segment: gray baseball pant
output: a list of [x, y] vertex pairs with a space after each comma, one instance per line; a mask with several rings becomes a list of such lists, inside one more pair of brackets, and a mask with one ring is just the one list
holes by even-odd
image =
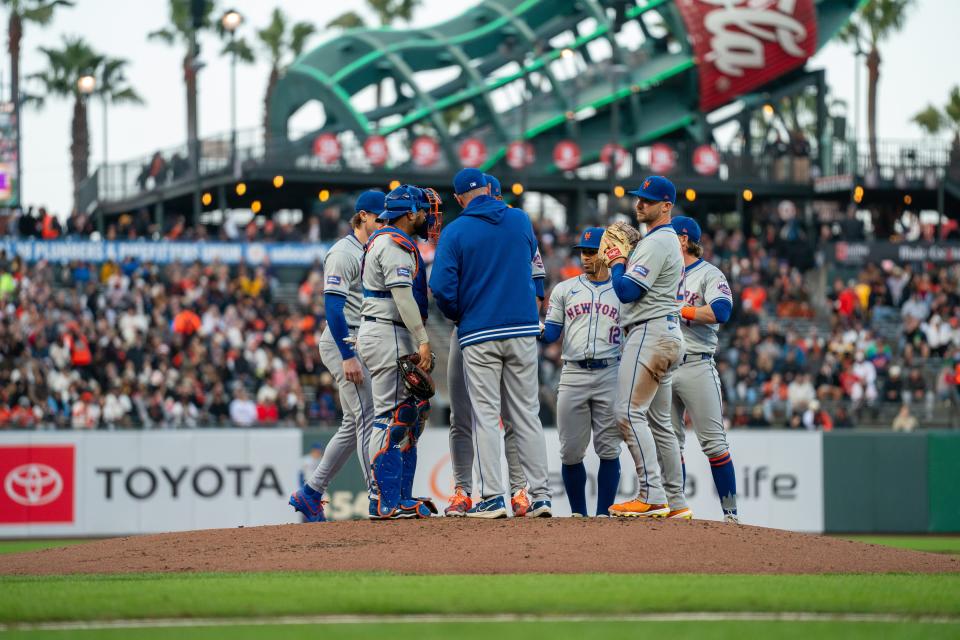
[[557, 424], [560, 446], [561, 462], [565, 465], [577, 464], [583, 460], [592, 434], [594, 449], [600, 459], [609, 460], [619, 458], [620, 444], [623, 439], [618, 428], [614, 409], [616, 397], [618, 366], [611, 366], [604, 369], [587, 370], [573, 364], [564, 364], [557, 392]]
[[[649, 504], [668, 504], [666, 489], [658, 460], [658, 444], [663, 447], [662, 457], [668, 469], [680, 469], [679, 446], [670, 419], [671, 396], [670, 377], [683, 353], [683, 337], [675, 315], [651, 320], [632, 328], [624, 346], [618, 378], [617, 419], [621, 434], [635, 462], [639, 487], [639, 499]], [[682, 500], [682, 480], [678, 483], [671, 477], [669, 490], [675, 500]]]
[[321, 360], [337, 382], [343, 418], [340, 427], [327, 444], [320, 462], [307, 482], [312, 488], [324, 494], [329, 483], [355, 451], [357, 454], [364, 480], [369, 490], [370, 461], [368, 452], [374, 415], [370, 373], [360, 358], [364, 379], [360, 386], [348, 381], [344, 376], [342, 357], [328, 329], [323, 332], [319, 344], [319, 349]]
[[519, 465], [528, 483], [532, 501], [550, 499], [544, 433], [539, 417], [538, 376], [538, 352], [536, 340], [532, 335], [469, 345], [462, 350], [466, 383], [474, 414], [474, 448], [478, 461], [478, 473], [480, 496], [485, 500], [504, 494], [505, 490], [500, 462], [501, 448], [500, 422], [501, 416], [507, 417], [519, 452]]
[[[464, 375], [463, 356], [454, 331], [450, 344], [447, 373], [451, 407], [449, 442], [452, 468], [455, 486], [461, 487], [467, 495], [472, 495], [474, 470], [473, 413]], [[513, 429], [509, 420], [504, 417], [504, 444], [508, 470], [511, 494], [514, 494], [527, 485], [520, 463], [520, 458]]]

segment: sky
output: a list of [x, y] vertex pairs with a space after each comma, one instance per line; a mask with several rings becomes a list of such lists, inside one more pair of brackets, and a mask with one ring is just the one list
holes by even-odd
[[[26, 25], [20, 71], [24, 76], [40, 70], [45, 60], [37, 47], [60, 46], [63, 35], [82, 35], [101, 53], [130, 60], [128, 79], [147, 104], [108, 108], [108, 155], [110, 162], [135, 159], [182, 143], [186, 140], [185, 97], [181, 71], [182, 49], [147, 39], [146, 34], [167, 24], [168, 0], [77, 0], [75, 8], [58, 10], [53, 22], [45, 28]], [[951, 87], [960, 84], [960, 38], [956, 32], [960, 20], [960, 0], [916, 0], [904, 30], [883, 44], [878, 121], [880, 136], [891, 139], [917, 139], [923, 134], [909, 119], [929, 103], [943, 105]], [[42, 110], [28, 109], [23, 116], [23, 201], [28, 204], [45, 205], [64, 216], [72, 205], [69, 150], [72, 102], [50, 99]], [[291, 19], [314, 22], [320, 32], [309, 44], [318, 45], [329, 37], [322, 26], [345, 10], [364, 12], [364, 0], [232, 0], [219, 0], [217, 9], [234, 8], [246, 17], [240, 31], [252, 37], [253, 29], [265, 26], [274, 7], [279, 6]], [[205, 66], [200, 73], [200, 137], [230, 131], [230, 74], [228, 58], [218, 56], [220, 45], [210, 38], [201, 45]], [[263, 100], [269, 68], [266, 62], [238, 67], [238, 129], [257, 127], [262, 122]], [[849, 46], [832, 42], [807, 64], [811, 68], [825, 68], [833, 94], [846, 101], [853, 112], [855, 62]], [[427, 26], [450, 18], [476, 4], [473, 0], [425, 0], [413, 22], [414, 26]], [[89, 110], [92, 169], [104, 158], [103, 107], [94, 100]], [[861, 71], [861, 107], [865, 109], [866, 70]], [[8, 82], [9, 64], [3, 62], [3, 83]], [[865, 114], [861, 119], [861, 132], [865, 131]]]

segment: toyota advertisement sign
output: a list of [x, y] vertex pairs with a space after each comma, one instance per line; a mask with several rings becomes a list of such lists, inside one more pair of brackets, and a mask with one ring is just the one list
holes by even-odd
[[0, 434], [0, 537], [80, 535], [100, 536], [288, 523], [297, 521], [286, 499], [296, 486], [301, 454], [301, 434], [293, 429], [274, 430], [114, 433], [46, 433]]

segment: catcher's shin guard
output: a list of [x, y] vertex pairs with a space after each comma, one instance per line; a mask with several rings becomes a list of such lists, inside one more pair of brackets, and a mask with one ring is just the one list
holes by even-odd
[[391, 417], [382, 416], [374, 421], [374, 427], [388, 430], [382, 439], [383, 445], [371, 461], [371, 469], [378, 496], [377, 512], [380, 517], [388, 517], [394, 513], [400, 505], [403, 482], [404, 460], [403, 450], [407, 447], [411, 426], [416, 425], [417, 413], [414, 403], [404, 401], [396, 409]]
[[417, 446], [419, 438], [423, 431], [425, 423], [430, 411], [430, 403], [427, 399], [418, 401], [410, 397], [407, 402], [415, 402], [418, 416], [416, 423], [410, 430], [409, 436], [402, 451], [403, 468], [402, 472], [401, 493], [401, 499], [413, 499], [412, 490], [416, 471], [417, 459]]

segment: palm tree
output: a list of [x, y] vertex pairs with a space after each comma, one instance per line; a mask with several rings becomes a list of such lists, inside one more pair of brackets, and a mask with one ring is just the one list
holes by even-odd
[[[423, 0], [366, 0], [368, 7], [378, 18], [381, 26], [388, 26], [399, 20], [410, 23], [414, 13], [422, 4]], [[328, 23], [326, 28], [333, 29], [350, 29], [366, 27], [367, 25], [363, 17], [354, 11], [349, 11], [342, 14]], [[377, 111], [382, 105], [382, 84], [378, 81], [376, 89], [376, 96], [375, 101]]]
[[90, 151], [86, 97], [79, 90], [78, 81], [81, 76], [95, 73], [105, 59], [97, 53], [80, 37], [64, 37], [62, 49], [41, 47], [40, 51], [46, 58], [46, 69], [29, 76], [41, 84], [44, 95], [30, 98], [39, 108], [43, 106], [46, 97], [72, 98], [74, 102], [71, 129], [71, 143], [70, 147], [75, 208], [81, 182], [87, 177]]
[[126, 59], [105, 57], [95, 73], [96, 82], [94, 94], [100, 97], [103, 102], [104, 114], [103, 119], [103, 136], [104, 144], [102, 164], [107, 165], [107, 128], [108, 124], [107, 113], [107, 106], [111, 104], [119, 105], [126, 104], [133, 104], [140, 105], [144, 102], [142, 98], [130, 85], [126, 76], [126, 68], [129, 63]]
[[[21, 119], [20, 110], [21, 104], [20, 81], [20, 62], [21, 48], [25, 25], [31, 23], [41, 26], [46, 26], [51, 22], [55, 9], [59, 6], [69, 7], [74, 5], [72, 0], [0, 0], [0, 4], [8, 8], [10, 13], [8, 21], [8, 49], [10, 57], [10, 75], [11, 102], [14, 106], [14, 112], [16, 119], [18, 147], [18, 167], [21, 162], [19, 147]], [[21, 177], [18, 172], [18, 190], [22, 190], [22, 184]]]
[[269, 128], [271, 99], [277, 84], [289, 65], [302, 54], [307, 41], [315, 32], [315, 28], [312, 24], [300, 21], [290, 26], [288, 18], [279, 8], [275, 8], [272, 14], [270, 23], [263, 29], [257, 31], [257, 36], [263, 45], [269, 59], [271, 67], [264, 102], [264, 128], [266, 141], [269, 145], [270, 132]]
[[931, 104], [921, 111], [914, 115], [911, 121], [916, 124], [929, 135], [934, 136], [946, 129], [953, 134], [951, 154], [951, 167], [960, 160], [960, 84], [952, 89], [942, 110]]
[[933, 105], [929, 104], [925, 109], [914, 115], [911, 121], [924, 130], [927, 135], [934, 136], [940, 132], [945, 124], [943, 114]]
[[880, 74], [881, 57], [879, 51], [879, 44], [891, 35], [902, 29], [907, 17], [908, 9], [914, 0], [869, 0], [854, 16], [840, 34], [841, 39], [854, 44], [858, 52], [867, 51], [866, 64], [868, 74], [867, 123], [871, 166], [876, 167], [878, 158], [876, 132], [877, 93]]
[[[186, 95], [188, 140], [190, 145], [190, 156], [195, 163], [198, 159], [196, 146], [198, 139], [197, 74], [199, 69], [195, 59], [194, 43], [198, 33], [215, 28], [213, 18], [216, 4], [215, 0], [208, 0], [198, 3], [191, 0], [169, 0], [170, 20], [167, 26], [148, 34], [148, 38], [159, 40], [169, 45], [182, 45], [186, 50], [182, 64]], [[199, 26], [195, 26], [192, 5], [201, 6], [203, 13], [199, 17]]]

